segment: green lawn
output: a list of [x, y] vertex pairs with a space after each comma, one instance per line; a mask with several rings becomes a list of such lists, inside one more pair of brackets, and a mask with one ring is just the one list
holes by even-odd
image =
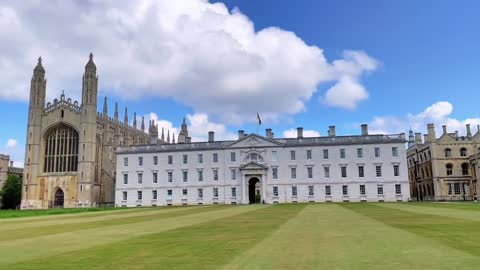
[[460, 203], [393, 204], [388, 203], [368, 204], [340, 204], [309, 204], [181, 207], [149, 208], [67, 214], [63, 215], [0, 219], [0, 269], [179, 269], [401, 269], [480, 269], [480, 205]]

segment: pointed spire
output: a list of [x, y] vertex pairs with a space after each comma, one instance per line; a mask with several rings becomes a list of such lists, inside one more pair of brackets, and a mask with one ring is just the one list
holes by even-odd
[[162, 142], [163, 141], [165, 140], [164, 131], [164, 127], [162, 127], [161, 138]]
[[107, 102], [107, 98], [105, 95], [104, 100], [103, 109], [103, 113], [104, 117], [108, 117], [108, 111]]
[[118, 104], [116, 101], [115, 106], [114, 118], [117, 122], [118, 120], [118, 115], [119, 117], [118, 110]]
[[36, 67], [34, 69], [34, 75], [43, 75], [45, 74], [45, 70], [42, 64], [42, 58], [40, 57], [39, 56], [38, 61]]
[[172, 136], [172, 144], [175, 144], [175, 133], [173, 133]]
[[85, 67], [85, 72], [90, 72], [88, 71], [95, 73], [96, 73], [96, 66], [93, 60], [93, 55], [91, 52], [89, 56], [89, 61], [87, 63]]
[[136, 130], [137, 126], [137, 117], [136, 112], [134, 112], [133, 125], [133, 126]]
[[125, 107], [124, 118], [124, 125], [127, 126], [128, 126], [128, 112], [127, 107]]
[[167, 132], [167, 143], [170, 143], [170, 134], [168, 129]]
[[141, 129], [144, 133], [145, 131], [145, 129], [144, 116], [142, 116], [141, 125]]

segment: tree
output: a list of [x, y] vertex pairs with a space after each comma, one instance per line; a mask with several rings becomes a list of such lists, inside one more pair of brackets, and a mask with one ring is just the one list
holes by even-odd
[[0, 192], [0, 204], [2, 209], [16, 209], [20, 205], [21, 199], [22, 180], [20, 177], [13, 175], [9, 175], [5, 182], [3, 187]]

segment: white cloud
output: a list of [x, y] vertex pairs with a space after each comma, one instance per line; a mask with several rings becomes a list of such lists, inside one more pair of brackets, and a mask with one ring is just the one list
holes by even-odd
[[7, 148], [12, 148], [16, 146], [17, 146], [17, 141], [14, 139], [8, 139], [8, 140], [5, 146]]
[[236, 9], [229, 11], [223, 3], [209, 3], [205, 0], [173, 1], [168, 0], [148, 1], [56, 1], [47, 5], [40, 1], [9, 1], [0, 3], [0, 71], [0, 99], [18, 99], [27, 100], [31, 73], [39, 54], [43, 57], [48, 79], [49, 100], [65, 88], [68, 95], [76, 98], [80, 97], [81, 75], [89, 52], [93, 51], [98, 68], [100, 89], [129, 99], [156, 96], [171, 98], [193, 108], [194, 112], [203, 112], [216, 117], [225, 123], [255, 122], [254, 113], [259, 111], [266, 121], [278, 119], [280, 115], [291, 115], [305, 110], [305, 104], [316, 92], [319, 84], [328, 82], [334, 84], [324, 99], [330, 106], [352, 109], [369, 96], [360, 82], [361, 76], [378, 68], [377, 61], [361, 51], [345, 51], [341, 59], [330, 62], [326, 60], [321, 48], [308, 45], [293, 33], [272, 26], [255, 32], [253, 21]]
[[[286, 138], [297, 138], [297, 129], [291, 129], [283, 131], [283, 137]], [[303, 130], [303, 136], [306, 137], [318, 137], [320, 136], [320, 132], [313, 130]]]
[[371, 121], [370, 126], [371, 133], [399, 133], [404, 132], [408, 134], [408, 131], [411, 127], [414, 132], [420, 132], [425, 133], [427, 128], [427, 123], [433, 123], [435, 124], [437, 136], [439, 136], [443, 133], [442, 125], [447, 125], [448, 132], [452, 132], [459, 131], [459, 134], [464, 135], [466, 134], [466, 124], [471, 124], [472, 133], [477, 132], [477, 125], [480, 125], [480, 118], [476, 118], [456, 119], [451, 117], [453, 110], [453, 105], [450, 103], [445, 101], [441, 101], [433, 104], [420, 113], [414, 114], [409, 114], [403, 117], [387, 116], [382, 116], [376, 117]]

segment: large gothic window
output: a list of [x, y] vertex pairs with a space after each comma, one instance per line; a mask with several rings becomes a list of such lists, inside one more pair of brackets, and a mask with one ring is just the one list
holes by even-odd
[[51, 128], [45, 133], [44, 140], [45, 149], [44, 156], [44, 172], [73, 172], [77, 171], [79, 141], [78, 132], [71, 127], [64, 124], [60, 124]]

